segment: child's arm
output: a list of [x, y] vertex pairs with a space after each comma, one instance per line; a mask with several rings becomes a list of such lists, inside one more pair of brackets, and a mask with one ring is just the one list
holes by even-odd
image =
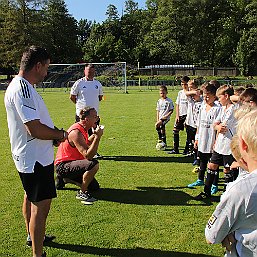
[[179, 121], [179, 104], [176, 104], [176, 122]]
[[159, 120], [159, 111], [157, 109], [157, 114], [156, 119], [157, 123]]
[[167, 120], [172, 114], [173, 113], [173, 109], [171, 109], [167, 114], [162, 117], [163, 120]]

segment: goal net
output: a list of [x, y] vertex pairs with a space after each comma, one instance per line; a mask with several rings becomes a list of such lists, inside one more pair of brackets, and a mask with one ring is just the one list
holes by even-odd
[[[80, 79], [80, 78], [84, 77], [84, 68], [86, 63], [80, 63], [78, 64], [50, 64], [47, 77], [45, 78], [44, 82], [39, 85], [38, 88], [42, 88], [43, 91], [48, 90], [61, 90], [70, 91], [70, 89], [76, 80]], [[96, 73], [95, 75], [95, 79], [99, 80], [103, 86], [105, 91], [110, 90], [115, 90], [121, 92], [127, 92], [127, 85], [126, 62], [117, 62], [115, 63], [93, 63], [95, 68]]]

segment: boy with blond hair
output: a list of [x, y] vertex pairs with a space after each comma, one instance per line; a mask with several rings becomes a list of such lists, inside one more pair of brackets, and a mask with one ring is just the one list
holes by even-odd
[[257, 109], [251, 111], [239, 119], [237, 129], [239, 151], [240, 153], [241, 159], [249, 173], [249, 174], [235, 181], [227, 190], [223, 195], [220, 202], [217, 206], [214, 212], [208, 222], [205, 229], [205, 235], [206, 239], [209, 244], [215, 244], [222, 243], [227, 249], [227, 256], [231, 256], [248, 257], [257, 256], [257, 221], [257, 207], [256, 203], [257, 195], [257, 116]]

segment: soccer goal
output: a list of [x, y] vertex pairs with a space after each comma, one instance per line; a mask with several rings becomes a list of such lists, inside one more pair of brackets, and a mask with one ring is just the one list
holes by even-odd
[[[83, 77], [84, 77], [84, 67], [86, 63], [81, 63], [77, 64], [50, 64], [48, 71], [48, 74], [43, 83], [38, 87], [41, 87], [43, 91], [48, 90], [62, 90], [69, 91], [75, 81]], [[127, 70], [126, 62], [116, 62], [114, 63], [93, 63], [96, 71], [95, 78], [100, 81], [106, 91], [113, 90], [125, 93], [127, 92], [127, 79], [126, 68]]]

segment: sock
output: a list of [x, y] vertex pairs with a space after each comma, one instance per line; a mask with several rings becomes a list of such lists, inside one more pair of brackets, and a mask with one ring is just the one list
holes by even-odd
[[217, 172], [219, 171], [215, 170], [208, 169], [207, 172], [207, 177], [205, 182], [204, 191], [209, 197], [211, 194], [211, 187], [215, 179], [215, 173], [217, 177]]
[[179, 148], [179, 131], [177, 131], [173, 130], [174, 142], [174, 150], [178, 150]]

